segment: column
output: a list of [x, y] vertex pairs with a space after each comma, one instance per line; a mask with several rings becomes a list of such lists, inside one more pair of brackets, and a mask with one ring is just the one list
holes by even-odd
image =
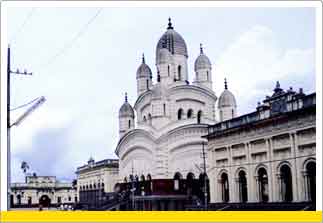
[[272, 147], [272, 137], [265, 139], [266, 146], [268, 153], [267, 151], [269, 164], [268, 167], [268, 190], [269, 202], [273, 202], [274, 201], [273, 184], [273, 168], [272, 163], [271, 161], [273, 160]]
[[248, 198], [248, 202], [254, 202], [256, 201], [255, 194], [254, 181], [253, 174], [253, 166], [249, 164], [251, 163], [250, 143], [248, 142], [246, 142], [245, 145], [247, 158], [247, 162], [249, 165], [247, 165], [247, 182]]
[[293, 187], [292, 185], [293, 191], [293, 201], [297, 201], [299, 200], [298, 187], [298, 178], [297, 174], [298, 170], [297, 166], [296, 157], [295, 139], [295, 132], [293, 132], [289, 134], [290, 138], [291, 154], [292, 158], [293, 157], [295, 158], [291, 160], [292, 168], [291, 167], [292, 173], [292, 181]]
[[278, 190], [277, 197], [277, 201], [280, 202], [283, 200], [283, 196], [282, 192], [283, 194], [282, 187], [282, 183], [281, 174], [279, 173], [276, 174], [277, 184], [276, 183]]
[[219, 202], [223, 202], [223, 196], [222, 185], [222, 181], [223, 180], [219, 179], [217, 181], [217, 194], [216, 198], [217, 197], [216, 201]]
[[242, 202], [242, 197], [240, 187], [240, 182], [239, 178], [235, 178], [235, 195], [236, 193], [235, 200], [237, 202]]
[[308, 179], [308, 175], [307, 171], [302, 171], [302, 173], [304, 181], [304, 201], [310, 201], [309, 186]]
[[257, 176], [254, 176], [255, 182], [255, 190], [256, 188], [255, 193], [256, 191], [255, 195], [256, 193], [255, 199], [256, 197], [255, 201], [259, 202], [261, 201], [260, 194], [260, 189], [259, 180], [259, 176], [255, 175]]

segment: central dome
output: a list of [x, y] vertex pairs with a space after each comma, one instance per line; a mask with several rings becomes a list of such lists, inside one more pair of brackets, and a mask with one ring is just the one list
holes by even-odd
[[171, 20], [169, 19], [168, 27], [167, 30], [162, 36], [159, 40], [157, 45], [156, 52], [156, 61], [158, 64], [160, 55], [159, 51], [163, 49], [167, 49], [171, 54], [183, 55], [187, 57], [188, 57], [187, 48], [186, 44], [184, 40], [180, 34], [176, 32], [172, 26]]

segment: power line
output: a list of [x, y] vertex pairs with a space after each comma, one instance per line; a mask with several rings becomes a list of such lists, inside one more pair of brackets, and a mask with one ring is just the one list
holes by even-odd
[[71, 48], [78, 38], [80, 38], [85, 32], [88, 28], [94, 21], [96, 19], [103, 9], [104, 8], [101, 8], [97, 10], [97, 11], [88, 21], [77, 33], [69, 42], [65, 43], [63, 47], [53, 56], [45, 63], [40, 67], [41, 69], [48, 66], [54, 62], [58, 57], [64, 54], [67, 50]]
[[32, 16], [35, 10], [35, 8], [32, 8], [26, 16], [22, 24], [12, 37], [10, 42], [12, 43], [15, 42], [16, 38], [17, 40], [18, 35], [24, 28], [28, 21]]
[[16, 107], [12, 109], [10, 109], [10, 111], [14, 111], [29, 105], [31, 104], [40, 98], [41, 97], [38, 97], [29, 102], [22, 105]]

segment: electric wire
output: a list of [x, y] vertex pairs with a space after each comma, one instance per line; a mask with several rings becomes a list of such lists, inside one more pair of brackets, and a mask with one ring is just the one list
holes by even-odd
[[29, 105], [31, 104], [40, 98], [41, 97], [38, 97], [29, 102], [22, 105], [16, 107], [12, 109], [10, 109], [10, 111], [14, 111]]
[[35, 10], [35, 8], [32, 8], [26, 16], [22, 24], [17, 30], [12, 37], [10, 43], [12, 44], [17, 40], [18, 34], [20, 34], [26, 25], [28, 21], [32, 16]]
[[101, 12], [102, 12], [103, 8], [99, 8], [96, 12], [88, 21], [76, 34], [69, 42], [65, 43], [61, 49], [55, 54], [45, 63], [39, 68], [42, 69], [52, 64], [59, 56], [63, 55], [66, 51], [72, 47], [77, 40], [79, 38], [86, 32], [89, 27], [95, 20]]

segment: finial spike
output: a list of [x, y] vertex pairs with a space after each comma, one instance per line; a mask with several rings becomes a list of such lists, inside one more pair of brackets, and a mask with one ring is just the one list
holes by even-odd
[[125, 92], [125, 102], [128, 102], [127, 92]]
[[142, 63], [146, 63], [145, 62], [144, 52], [142, 55]]
[[169, 16], [168, 21], [169, 21], [168, 24], [168, 28], [166, 29], [173, 29], [171, 21], [171, 18]]
[[227, 79], [225, 77], [224, 82], [225, 86], [225, 90], [229, 89], [228, 88], [227, 83]]
[[203, 47], [201, 42], [200, 45], [200, 54], [203, 54]]

